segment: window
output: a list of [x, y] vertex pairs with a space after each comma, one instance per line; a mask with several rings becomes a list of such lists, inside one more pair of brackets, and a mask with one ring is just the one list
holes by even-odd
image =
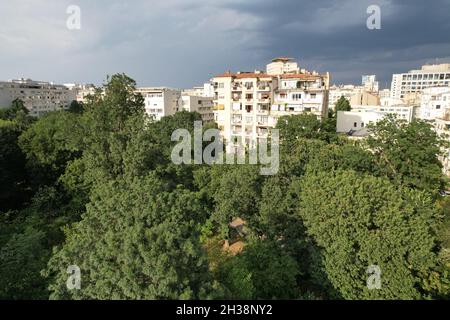
[[442, 109], [441, 108], [441, 106], [440, 105], [436, 105], [436, 110]]
[[224, 88], [224, 83], [219, 83], [218, 86], [221, 90], [222, 89]]
[[364, 128], [365, 126], [364, 122], [361, 122], [361, 127]]
[[313, 93], [310, 95], [311, 99], [315, 99], [316, 98], [316, 94], [314, 93]]
[[293, 94], [292, 97], [293, 100], [296, 101], [301, 99], [302, 95], [300, 94]]
[[357, 122], [354, 122], [354, 128], [357, 128]]

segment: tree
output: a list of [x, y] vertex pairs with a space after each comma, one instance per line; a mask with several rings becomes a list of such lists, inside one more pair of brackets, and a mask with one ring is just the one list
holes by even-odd
[[273, 241], [257, 241], [251, 243], [245, 248], [243, 252], [234, 257], [231, 257], [222, 264], [217, 272], [220, 282], [224, 285], [227, 299], [293, 299], [298, 297], [299, 293], [296, 280], [299, 273], [297, 264], [293, 258], [286, 254], [277, 242]]
[[75, 101], [72, 101], [69, 107], [68, 111], [72, 113], [83, 113], [84, 111], [84, 107], [82, 102], [80, 102], [73, 100]]
[[410, 123], [398, 119], [393, 115], [389, 115], [375, 125], [371, 123], [368, 127], [372, 134], [367, 140], [367, 148], [372, 151], [375, 156], [376, 162], [381, 174], [385, 175], [394, 181], [407, 187], [419, 190], [424, 190], [436, 197], [439, 191], [443, 188], [442, 165], [438, 158], [441, 147], [445, 145], [444, 141], [440, 139], [432, 128], [430, 124], [420, 120], [415, 120]]
[[228, 226], [234, 219], [239, 218], [246, 220], [251, 229], [258, 230], [256, 215], [258, 211], [258, 206], [261, 190], [260, 184], [263, 179], [257, 166], [249, 165], [235, 165], [225, 168], [219, 165], [215, 167], [216, 172], [212, 172], [212, 180], [210, 186], [210, 192], [212, 192], [214, 204], [214, 211], [211, 215], [211, 217], [218, 227], [221, 235], [224, 239], [228, 239]]
[[11, 107], [4, 109], [0, 109], [0, 119], [7, 120], [13, 120], [18, 117], [25, 116], [29, 115], [29, 111], [25, 106], [23, 101], [19, 99], [16, 99], [12, 101]]
[[43, 184], [52, 184], [63, 174], [69, 162], [81, 156], [81, 151], [76, 142], [77, 134], [80, 135], [80, 116], [64, 111], [57, 111], [46, 114], [20, 135], [19, 144], [27, 158], [27, 166], [33, 178], [36, 189]]
[[337, 114], [338, 111], [351, 111], [351, 106], [348, 100], [348, 99], [343, 96], [341, 96], [338, 100], [335, 105], [335, 113]]
[[[45, 275], [54, 279], [50, 287], [54, 299], [64, 298], [83, 299], [187, 299], [206, 298], [212, 287], [208, 277], [206, 258], [199, 241], [198, 224], [201, 220], [201, 206], [193, 193], [183, 189], [177, 189], [171, 192], [165, 190], [164, 184], [152, 173], [144, 178], [124, 179], [112, 181], [95, 189], [86, 213], [81, 221], [67, 230], [67, 241], [53, 254]], [[82, 279], [82, 290], [69, 291], [66, 287], [67, 276], [66, 269], [72, 265], [80, 266]]]
[[[392, 184], [387, 178], [378, 178], [365, 174], [359, 174], [353, 171], [340, 171], [332, 172], [318, 172], [307, 176], [301, 181], [300, 206], [298, 213], [304, 221], [308, 233], [320, 249], [322, 258], [318, 259], [316, 268], [325, 270], [326, 274], [334, 289], [338, 291], [339, 296], [345, 299], [418, 299], [432, 296], [425, 284], [436, 272], [438, 261], [435, 248], [437, 241], [435, 234], [438, 223], [438, 213], [427, 193], [412, 190]], [[370, 290], [367, 285], [369, 266], [378, 266], [381, 271], [381, 288], [377, 290]]]
[[17, 209], [21, 207], [28, 197], [27, 183], [27, 177], [25, 167], [25, 156], [18, 145], [18, 138], [21, 132], [16, 123], [9, 121], [0, 120], [0, 211], [5, 211], [11, 209]]
[[318, 119], [316, 115], [312, 114], [302, 113], [304, 114], [285, 116], [280, 117], [275, 128], [280, 130], [280, 139], [281, 143], [286, 145], [288, 149], [295, 141], [302, 138], [307, 139], [316, 139], [329, 142], [335, 139], [336, 134], [335, 130], [331, 131], [327, 131], [332, 127], [328, 126], [324, 126], [324, 123]]

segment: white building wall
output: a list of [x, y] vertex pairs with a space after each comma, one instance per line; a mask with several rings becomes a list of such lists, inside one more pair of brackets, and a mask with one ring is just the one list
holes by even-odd
[[373, 111], [362, 112], [354, 111], [337, 111], [337, 133], [343, 133], [356, 132], [361, 131], [366, 132], [367, 125], [371, 123], [376, 123], [384, 117], [384, 115], [380, 113]]
[[178, 103], [181, 96], [181, 90], [162, 87], [164, 88], [139, 88], [135, 91], [143, 95], [144, 99], [146, 113], [157, 121], [161, 120], [165, 116], [169, 116], [177, 113]]
[[450, 86], [448, 87], [434, 87], [428, 88], [423, 90], [421, 97], [420, 112], [420, 118], [426, 120], [434, 120], [438, 118], [443, 118], [446, 113], [450, 111]]
[[398, 99], [405, 99], [408, 94], [415, 93], [420, 93], [423, 89], [436, 86], [450, 86], [450, 64], [440, 64], [438, 65], [425, 65], [419, 70], [412, 70], [407, 73], [395, 74], [393, 76], [391, 87], [391, 97]]

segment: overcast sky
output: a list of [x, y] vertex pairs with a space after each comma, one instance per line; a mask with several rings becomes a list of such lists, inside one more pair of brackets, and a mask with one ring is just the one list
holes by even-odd
[[[186, 88], [206, 82], [212, 75], [228, 71], [263, 69], [272, 58], [278, 56], [289, 56], [297, 59], [303, 68], [332, 73], [332, 83], [359, 83], [362, 74], [376, 74], [383, 86], [391, 81], [392, 73], [406, 72], [427, 62], [450, 61], [450, 0], [215, 0], [21, 0], [0, 0], [0, 81], [21, 77], [65, 83], [102, 83], [107, 74], [124, 72], [136, 80], [139, 86], [167, 86]], [[366, 27], [367, 7], [374, 4], [381, 8], [381, 30], [370, 30]], [[81, 30], [70, 30], [65, 26], [69, 16], [66, 12], [68, 5], [78, 5], [81, 10]]]

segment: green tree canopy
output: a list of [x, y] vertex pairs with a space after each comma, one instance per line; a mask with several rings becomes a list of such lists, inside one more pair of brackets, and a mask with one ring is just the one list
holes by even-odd
[[[398, 187], [385, 178], [378, 178], [352, 171], [337, 171], [335, 172], [320, 172], [306, 176], [300, 184], [301, 188], [299, 214], [307, 227], [307, 231], [322, 252], [322, 257], [316, 268], [324, 268], [328, 278], [341, 297], [348, 299], [415, 299], [427, 297], [429, 293], [424, 290], [424, 280], [433, 274], [438, 265], [438, 261], [435, 249], [437, 241], [435, 234], [438, 223], [438, 212], [433, 206], [430, 198], [424, 193]], [[381, 290], [370, 290], [366, 284], [369, 276], [366, 271], [372, 264], [381, 268]]]

